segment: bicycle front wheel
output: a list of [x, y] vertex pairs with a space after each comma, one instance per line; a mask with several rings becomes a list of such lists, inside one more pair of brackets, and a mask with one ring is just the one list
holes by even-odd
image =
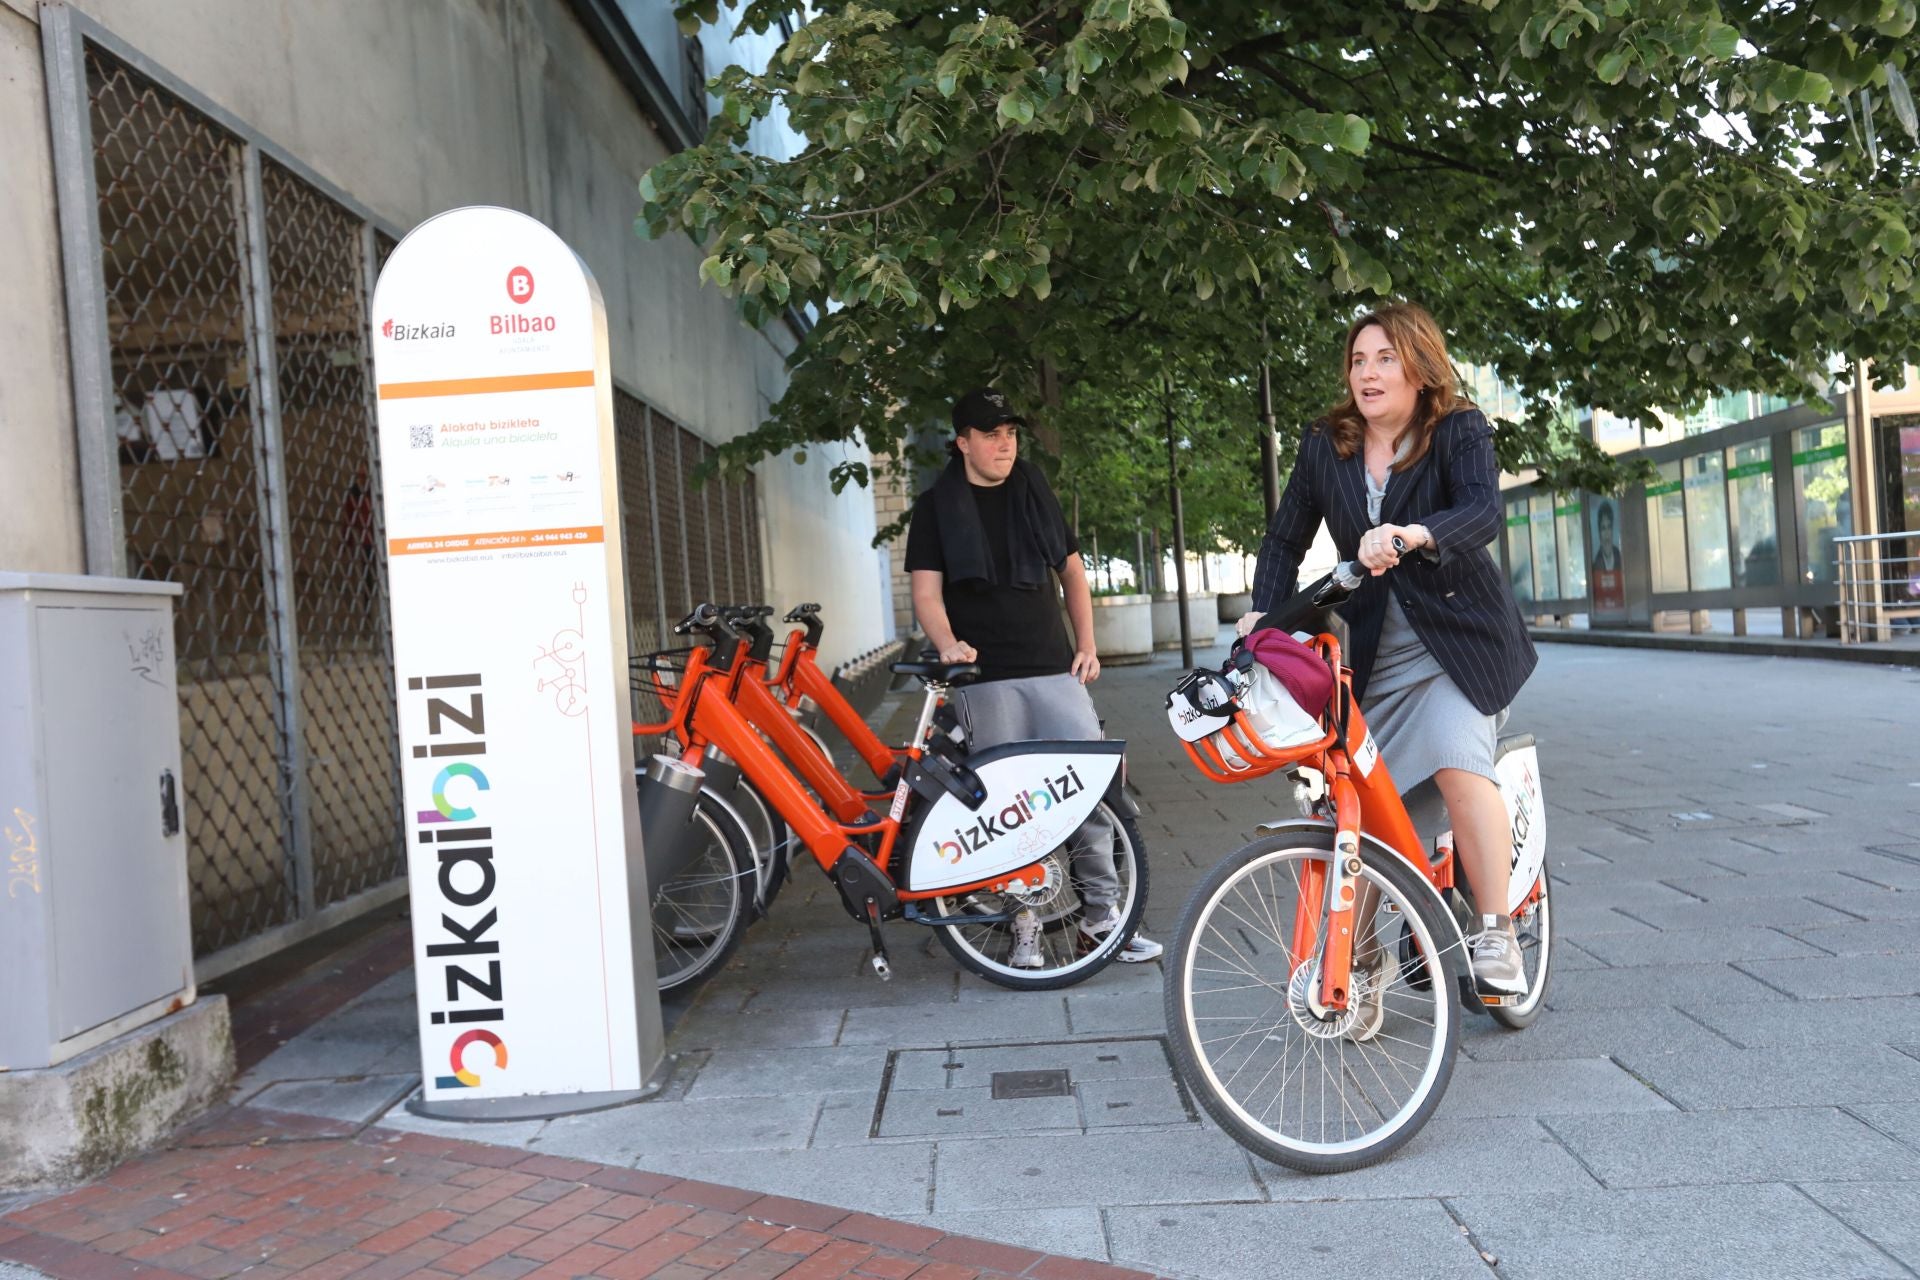
[[[1374, 903], [1370, 919], [1354, 919], [1354, 975], [1347, 1010], [1322, 1009], [1317, 998], [1326, 904], [1302, 884], [1333, 857], [1331, 834], [1293, 832], [1254, 842], [1228, 856], [1204, 878], [1186, 906], [1166, 973], [1165, 1006], [1175, 1062], [1187, 1086], [1215, 1120], [1245, 1147], [1276, 1163], [1309, 1173], [1343, 1172], [1379, 1161], [1411, 1139], [1437, 1107], [1449, 1082], [1460, 1035], [1460, 1012], [1454, 998], [1458, 940], [1415, 871], [1398, 858], [1363, 845], [1360, 901]], [[1410, 962], [1401, 964], [1397, 945], [1403, 924], [1410, 938]], [[1295, 939], [1297, 921], [1311, 924], [1311, 939]], [[1297, 946], [1305, 955], [1298, 965], [1289, 956]]]
[[749, 920], [756, 876], [750, 836], [731, 810], [707, 793], [700, 794], [683, 838], [691, 842], [691, 853], [682, 870], [652, 893], [652, 929], [658, 989], [664, 991], [690, 983], [716, 970], [738, 942]]

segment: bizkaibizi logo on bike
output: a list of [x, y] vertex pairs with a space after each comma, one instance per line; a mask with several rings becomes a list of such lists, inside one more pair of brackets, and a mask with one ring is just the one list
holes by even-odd
[[957, 864], [968, 855], [987, 851], [998, 839], [1018, 830], [1058, 804], [1082, 793], [1084, 786], [1075, 768], [1070, 764], [1065, 773], [1056, 777], [1042, 777], [1040, 786], [1014, 791], [1014, 800], [995, 813], [983, 814], [971, 826], [953, 829], [951, 839], [935, 839], [930, 842], [933, 853], [947, 862]]

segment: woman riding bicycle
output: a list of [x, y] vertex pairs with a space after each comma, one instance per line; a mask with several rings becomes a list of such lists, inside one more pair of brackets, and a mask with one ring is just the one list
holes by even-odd
[[[1254, 610], [1237, 624], [1241, 635], [1295, 590], [1297, 570], [1324, 518], [1342, 558], [1358, 560], [1372, 575], [1343, 607], [1354, 691], [1403, 792], [1433, 779], [1443, 799], [1483, 927], [1470, 938], [1473, 975], [1481, 989], [1523, 995], [1528, 982], [1511, 917], [1492, 911], [1508, 904], [1513, 837], [1495, 771], [1496, 730], [1538, 660], [1509, 586], [1487, 549], [1500, 531], [1499, 472], [1487, 418], [1459, 393], [1442, 332], [1426, 310], [1401, 302], [1361, 316], [1349, 327], [1345, 349], [1348, 396], [1304, 434], [1294, 468], [1262, 543], [1253, 589]], [[1375, 966], [1387, 962], [1377, 949], [1358, 960]]]

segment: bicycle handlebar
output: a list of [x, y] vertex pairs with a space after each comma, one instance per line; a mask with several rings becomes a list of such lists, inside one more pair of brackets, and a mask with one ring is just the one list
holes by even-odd
[[708, 601], [699, 605], [685, 618], [673, 628], [676, 635], [685, 635], [697, 632], [719, 641], [737, 642], [742, 638], [717, 606]]

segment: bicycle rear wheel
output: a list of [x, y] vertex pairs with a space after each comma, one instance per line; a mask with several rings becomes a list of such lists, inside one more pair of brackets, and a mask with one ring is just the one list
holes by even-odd
[[738, 942], [748, 922], [756, 874], [750, 837], [733, 812], [709, 794], [701, 793], [682, 838], [691, 842], [691, 853], [682, 870], [653, 893], [652, 928], [658, 988], [665, 991], [690, 983], [716, 970]]
[[[1342, 1172], [1377, 1162], [1411, 1139], [1437, 1107], [1449, 1082], [1461, 1030], [1456, 996], [1457, 936], [1412, 868], [1390, 854], [1363, 845], [1361, 877], [1376, 904], [1371, 920], [1355, 920], [1355, 994], [1346, 1011], [1315, 1011], [1319, 971], [1318, 948], [1297, 968], [1288, 956], [1298, 907], [1315, 923], [1315, 938], [1325, 937], [1324, 901], [1300, 902], [1308, 865], [1333, 857], [1331, 832], [1297, 831], [1254, 842], [1228, 856], [1205, 876], [1187, 904], [1166, 972], [1165, 1007], [1175, 1062], [1185, 1083], [1214, 1119], [1243, 1145], [1273, 1162], [1309, 1173]], [[1403, 922], [1411, 941], [1411, 959], [1402, 966], [1396, 950]], [[1376, 993], [1381, 1020], [1370, 1023], [1366, 997]], [[1370, 969], [1357, 959], [1370, 951], [1377, 959]]]
[[1097, 811], [1107, 817], [1114, 830], [1114, 868], [1120, 884], [1116, 900], [1122, 923], [1097, 943], [1079, 930], [1085, 906], [1073, 877], [1068, 845], [1061, 845], [1048, 853], [1050, 887], [1040, 894], [1021, 897], [981, 893], [934, 899], [931, 907], [939, 916], [964, 920], [965, 916], [1005, 914], [1025, 905], [1039, 917], [1039, 968], [1014, 967], [1010, 962], [1015, 943], [1012, 924], [947, 925], [937, 929], [942, 944], [961, 965], [989, 981], [1012, 989], [1045, 990], [1076, 984], [1110, 964], [1138, 928], [1149, 885], [1144, 847], [1136, 822], [1103, 800]]

